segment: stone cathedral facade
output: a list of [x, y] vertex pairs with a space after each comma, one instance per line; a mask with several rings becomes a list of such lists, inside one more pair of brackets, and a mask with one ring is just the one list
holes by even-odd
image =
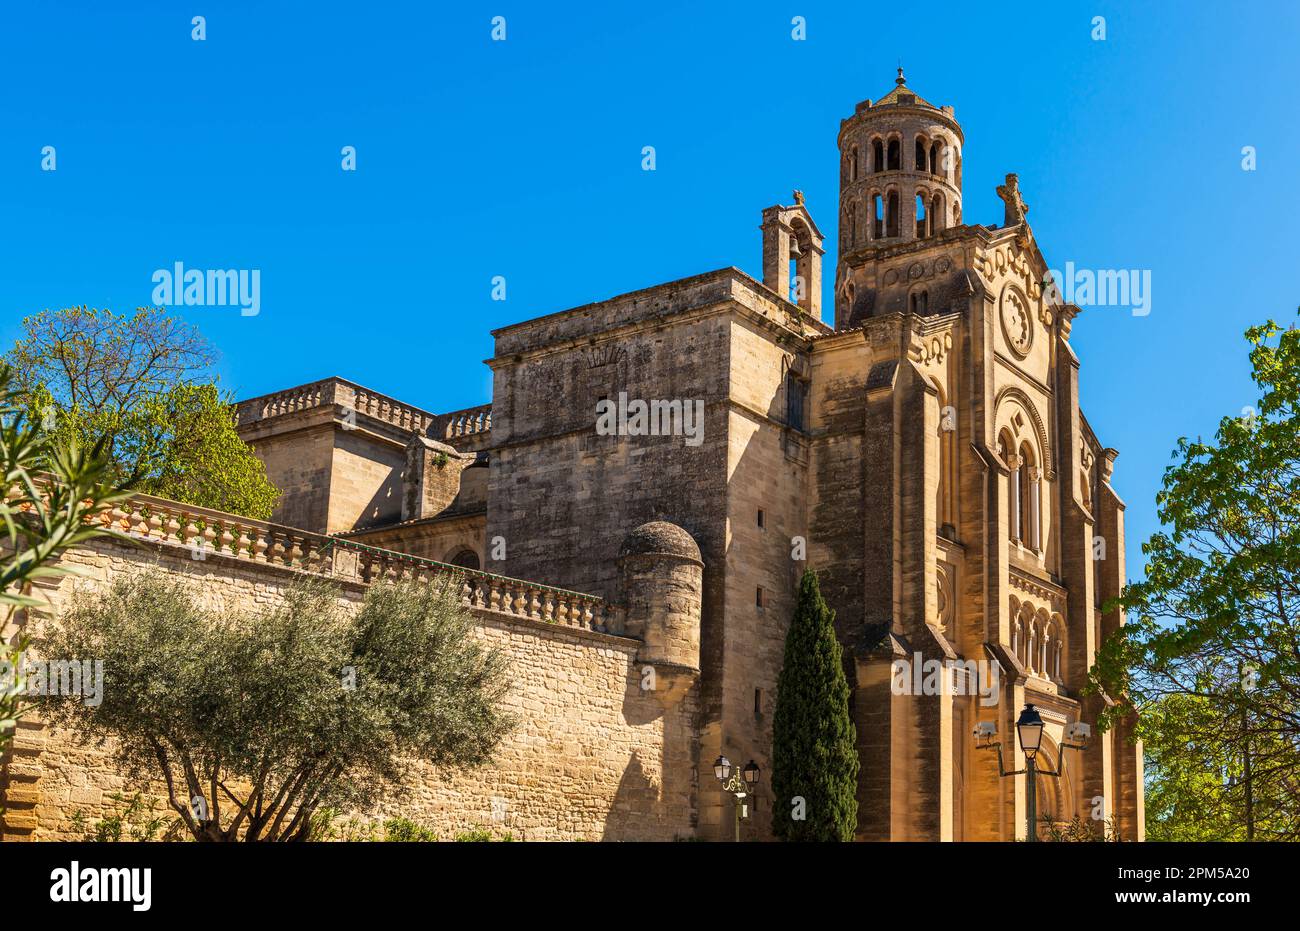
[[[1006, 206], [999, 225], [968, 223], [963, 216], [962, 131], [951, 107], [931, 105], [905, 84], [901, 73], [884, 98], [860, 102], [839, 129], [838, 267], [833, 270], [834, 326], [822, 319], [824, 235], [800, 195], [762, 211], [762, 281], [728, 267], [495, 330], [492, 404], [438, 416], [335, 378], [240, 403], [238, 424], [283, 493], [275, 525], [337, 541], [355, 554], [398, 553], [456, 565], [487, 581], [466, 595], [484, 614], [576, 618], [573, 606], [551, 609], [548, 591], [579, 592], [602, 603], [586, 634], [628, 662], [625, 675], [566, 694], [563, 708], [578, 722], [603, 687], [621, 692], [610, 731], [575, 732], [545, 749], [554, 764], [582, 763], [624, 729], [658, 728], [654, 749], [636, 758], [648, 777], [633, 784], [615, 761], [607, 779], [629, 789], [592, 805], [605, 837], [730, 837], [732, 810], [711, 771], [715, 757], [758, 762], [763, 774], [745, 837], [770, 838], [771, 788], [772, 711], [797, 581], [806, 565], [816, 569], [844, 648], [861, 761], [858, 838], [865, 840], [1010, 840], [1024, 835], [1024, 777], [1001, 778], [994, 754], [978, 749], [972, 729], [991, 721], [1015, 770], [1014, 720], [1028, 702], [1047, 722], [1044, 757], [1057, 770], [1070, 725], [1094, 722], [1107, 697], [1082, 694], [1097, 647], [1124, 619], [1101, 606], [1124, 584], [1123, 504], [1110, 484], [1116, 452], [1098, 439], [1079, 406], [1080, 363], [1068, 341], [1079, 309], [1056, 298], [1014, 174], [996, 191]], [[1122, 726], [1069, 753], [1062, 778], [1039, 777], [1039, 813], [1058, 822], [1104, 816], [1125, 840], [1143, 838], [1142, 751]], [[564, 798], [533, 785], [526, 804], [564, 806]], [[647, 666], [656, 671], [656, 701], [638, 698]], [[496, 577], [541, 583], [498, 596]], [[601, 410], [619, 409], [616, 430], [598, 429]], [[655, 828], [612, 830], [614, 821], [638, 817]], [[592, 836], [592, 831], [549, 829], [533, 836]], [[540, 694], [535, 719], [556, 713]], [[534, 811], [540, 825], [555, 822], [555, 812]]]

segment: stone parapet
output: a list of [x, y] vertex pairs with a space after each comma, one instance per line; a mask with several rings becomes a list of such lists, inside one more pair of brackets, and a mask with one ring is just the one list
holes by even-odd
[[381, 581], [459, 579], [462, 603], [474, 610], [509, 617], [533, 620], [621, 636], [625, 610], [596, 596], [461, 567], [330, 536], [308, 532], [147, 495], [137, 495], [100, 517], [101, 524], [131, 539], [188, 550], [192, 559], [227, 558], [285, 570], [307, 572], [361, 585]]

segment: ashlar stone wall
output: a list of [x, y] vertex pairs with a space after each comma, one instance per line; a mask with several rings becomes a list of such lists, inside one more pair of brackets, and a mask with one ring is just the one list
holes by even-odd
[[[696, 686], [667, 695], [641, 690], [643, 664], [635, 662], [641, 641], [595, 630], [589, 617], [560, 596], [506, 586], [506, 595], [494, 594], [472, 610], [479, 622], [474, 635], [507, 654], [513, 683], [506, 704], [520, 721], [487, 767], [457, 775], [441, 774], [416, 761], [403, 785], [394, 786], [374, 811], [350, 813], [365, 820], [400, 815], [430, 827], [445, 839], [475, 827], [525, 840], [669, 840], [694, 833], [696, 768], [692, 753]], [[106, 749], [82, 745], [74, 736], [31, 717], [24, 720], [7, 757], [0, 761], [0, 798], [5, 808], [0, 835], [5, 841], [73, 839], [75, 811], [92, 822], [121, 809], [109, 796], [138, 789], [123, 778]], [[171, 541], [136, 544], [101, 540], [66, 557], [84, 575], [63, 578], [36, 591], [50, 606], [25, 620], [36, 637], [53, 623], [74, 589], [105, 590], [118, 575], [154, 567], [186, 577], [209, 603], [247, 609], [271, 607], [302, 570], [213, 552], [198, 561], [187, 547]], [[358, 605], [366, 585], [356, 581], [344, 583], [339, 597], [346, 606]], [[164, 787], [159, 783], [142, 788], [161, 801]]]

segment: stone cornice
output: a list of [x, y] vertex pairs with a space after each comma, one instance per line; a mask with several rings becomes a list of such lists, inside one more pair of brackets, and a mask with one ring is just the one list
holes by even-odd
[[1052, 606], [1054, 610], [1064, 612], [1068, 593], [1064, 587], [1048, 580], [1033, 576], [1014, 566], [1008, 566], [1008, 581], [1011, 588], [1045, 601]]

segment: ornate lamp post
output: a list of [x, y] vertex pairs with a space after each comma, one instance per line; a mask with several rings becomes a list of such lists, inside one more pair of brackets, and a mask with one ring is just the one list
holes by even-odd
[[[1040, 774], [1058, 779], [1065, 771], [1065, 749], [1082, 750], [1086, 748], [1086, 740], [1090, 734], [1090, 726], [1081, 722], [1073, 723], [1066, 732], [1066, 741], [1061, 744], [1060, 769], [1056, 771], [1039, 767], [1037, 757], [1041, 747], [1044, 725], [1043, 721], [1033, 704], [1026, 704], [1016, 723], [1017, 736], [1026, 759], [1025, 769], [1006, 772], [1004, 766], [1001, 742], [992, 740], [996, 735], [996, 722], [979, 722], [974, 732], [979, 750], [996, 750], [1000, 777], [1026, 776], [1026, 816], [1028, 841], [1038, 841], [1037, 826], [1036, 776]], [[1078, 743], [1067, 742], [1078, 739]]]
[[740, 821], [749, 819], [749, 806], [748, 799], [756, 788], [759, 780], [760, 770], [756, 763], [751, 759], [742, 770], [734, 770], [731, 763], [725, 756], [721, 756], [714, 762], [714, 772], [716, 777], [722, 784], [723, 790], [733, 796], [735, 812], [735, 841], [740, 842]]

